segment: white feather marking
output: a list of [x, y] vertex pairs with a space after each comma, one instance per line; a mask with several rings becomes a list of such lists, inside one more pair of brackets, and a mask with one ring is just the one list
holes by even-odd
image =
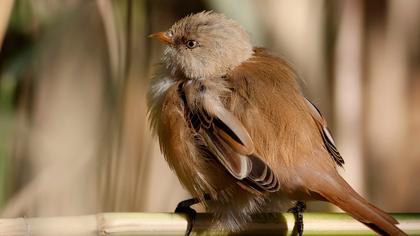
[[242, 164], [240, 165], [245, 168], [241, 168], [241, 170], [240, 175], [243, 180], [246, 177], [248, 177], [251, 171], [251, 164], [249, 158], [243, 155], [239, 155], [241, 159]]
[[325, 126], [323, 126], [323, 130], [330, 142], [335, 146], [335, 144], [334, 140], [332, 136], [328, 130]]
[[175, 83], [174, 80], [173, 80], [166, 76], [159, 79], [157, 83], [153, 84], [151, 88], [153, 98], [158, 98], [164, 95], [169, 88]]
[[317, 108], [316, 108], [314, 104], [307, 99], [305, 97], [305, 100], [312, 112], [316, 117], [318, 120], [322, 120], [323, 119]]

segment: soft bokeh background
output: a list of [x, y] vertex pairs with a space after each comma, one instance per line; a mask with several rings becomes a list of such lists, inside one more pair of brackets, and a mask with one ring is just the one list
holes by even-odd
[[[305, 93], [323, 112], [331, 126], [339, 149], [347, 162], [342, 174], [363, 195], [387, 211], [420, 211], [420, 79], [420, 1], [412, 0], [229, 0], [136, 0], [0, 0], [0, 211], [3, 217], [28, 216], [50, 216], [84, 214], [102, 211], [172, 211], [178, 202], [188, 196], [166, 164], [148, 127], [145, 95], [154, 64], [159, 61], [162, 46], [145, 38], [152, 32], [165, 30], [176, 20], [190, 13], [206, 10], [221, 12], [240, 22], [251, 35], [255, 45], [264, 46], [289, 60], [304, 80], [303, 87]], [[309, 205], [311, 210], [334, 210], [330, 205], [317, 203]]]

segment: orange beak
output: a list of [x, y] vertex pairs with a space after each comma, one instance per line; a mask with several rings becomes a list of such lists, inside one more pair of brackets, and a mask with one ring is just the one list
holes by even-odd
[[165, 32], [156, 32], [158, 33], [154, 33], [148, 36], [150, 38], [158, 39], [161, 42], [167, 45], [172, 45], [172, 38], [168, 36], [169, 35]]

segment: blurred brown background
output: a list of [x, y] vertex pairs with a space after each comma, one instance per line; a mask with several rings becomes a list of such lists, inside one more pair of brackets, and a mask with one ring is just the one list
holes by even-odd
[[[420, 212], [420, 93], [420, 1], [412, 0], [233, 0], [229, 1], [215, 0], [200, 1], [194, 0], [1, 0], [0, 5], [0, 212], [3, 217], [76, 215], [105, 211], [172, 211], [179, 200], [189, 197], [167, 166], [149, 129], [145, 95], [154, 64], [158, 62], [162, 47], [145, 37], [152, 32], [165, 30], [176, 20], [188, 14], [204, 10], [221, 12], [238, 21], [247, 29], [256, 45], [266, 47], [289, 60], [301, 75], [304, 92], [321, 109], [328, 120], [346, 164], [342, 173], [355, 188], [374, 203], [388, 211]], [[309, 206], [313, 210], [332, 210], [332, 206], [316, 203]]]

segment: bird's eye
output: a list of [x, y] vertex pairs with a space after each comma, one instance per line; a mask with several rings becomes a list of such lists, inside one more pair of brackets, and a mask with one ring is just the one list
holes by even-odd
[[198, 46], [198, 42], [194, 40], [188, 40], [186, 43], [187, 48], [192, 49], [197, 47]]

